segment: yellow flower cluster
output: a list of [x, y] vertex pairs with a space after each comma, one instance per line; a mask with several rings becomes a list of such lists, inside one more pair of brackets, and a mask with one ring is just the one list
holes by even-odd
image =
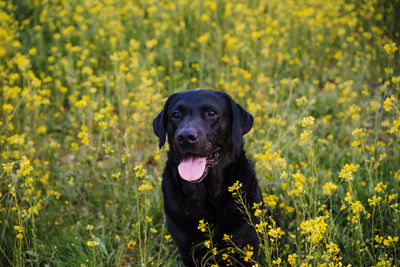
[[387, 54], [391, 54], [395, 53], [398, 49], [398, 48], [394, 42], [392, 42], [385, 44], [384, 47], [383, 47]]
[[242, 186], [242, 182], [241, 184], [237, 179], [233, 185], [228, 187], [228, 191], [231, 192], [233, 193], [231, 194], [236, 194]]
[[319, 216], [314, 219], [310, 219], [306, 221], [301, 222], [300, 225], [301, 233], [307, 236], [308, 241], [312, 243], [317, 243], [321, 241], [324, 237], [328, 227], [328, 225], [325, 221], [326, 217], [324, 216]]
[[358, 168], [357, 166], [351, 163], [349, 164], [345, 164], [345, 165], [341, 170], [339, 174], [339, 177], [343, 179], [348, 182], [351, 182], [353, 179], [353, 172], [357, 170]]
[[199, 221], [199, 224], [197, 229], [201, 231], [202, 232], [206, 232], [208, 226], [208, 222], [204, 222], [203, 218], [202, 220]]

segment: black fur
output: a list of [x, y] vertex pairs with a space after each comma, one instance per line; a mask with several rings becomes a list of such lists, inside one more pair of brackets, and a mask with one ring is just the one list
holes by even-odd
[[[243, 150], [242, 136], [252, 129], [253, 117], [241, 107], [226, 93], [207, 90], [197, 90], [179, 93], [171, 95], [166, 102], [163, 110], [153, 121], [154, 132], [159, 138], [159, 144], [160, 148], [165, 144], [167, 135], [170, 148], [166, 165], [163, 174], [162, 186], [167, 226], [179, 251], [185, 266], [199, 266], [205, 252], [205, 249], [196, 249], [193, 254], [193, 247], [205, 240], [204, 233], [198, 230], [199, 220], [203, 219], [211, 225], [214, 230], [214, 237], [213, 242], [219, 250], [226, 248], [228, 244], [222, 240], [224, 234], [232, 235], [232, 239], [238, 247], [243, 247], [248, 244], [253, 247], [254, 251], [253, 259], [257, 260], [258, 255], [259, 241], [255, 231], [247, 222], [245, 216], [241, 213], [228, 188], [238, 181], [242, 184], [242, 190], [249, 205], [262, 202], [262, 196], [257, 182], [253, 165], [251, 161], [247, 159]], [[177, 168], [182, 159], [189, 154], [205, 156], [213, 153], [218, 147], [220, 156], [216, 165], [211, 167], [204, 179], [199, 182], [189, 182], [181, 178]], [[251, 266], [250, 262], [245, 262], [242, 257], [236, 254], [236, 266]], [[227, 263], [219, 258], [219, 267]]]

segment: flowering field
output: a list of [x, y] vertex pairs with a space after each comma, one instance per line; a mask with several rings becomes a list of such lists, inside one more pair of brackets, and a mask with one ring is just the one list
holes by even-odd
[[[255, 226], [263, 242], [257, 266], [400, 266], [400, 142], [400, 105], [399, 20], [399, 0], [297, 0], [236, 0], [232, 1], [164, 0], [101, 0], [0, 1], [0, 266], [179, 266], [177, 251], [166, 229], [160, 183], [166, 152], [157, 148], [157, 140], [152, 130], [152, 122], [169, 94], [187, 89], [206, 88], [225, 91], [255, 116], [254, 129], [244, 138], [247, 155], [254, 161], [265, 201], [278, 223], [264, 220]], [[236, 253], [251, 262], [252, 247], [220, 251], [207, 241], [203, 245], [212, 249], [206, 265], [223, 265], [229, 261], [229, 253]], [[199, 230], [211, 229], [207, 222], [200, 221]], [[240, 193], [240, 184], [230, 187], [232, 193]], [[213, 260], [215, 254], [222, 254], [219, 264]], [[257, 207], [247, 209], [262, 217]]]

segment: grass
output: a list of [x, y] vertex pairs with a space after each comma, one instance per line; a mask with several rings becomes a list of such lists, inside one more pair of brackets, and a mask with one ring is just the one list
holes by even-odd
[[[162, 170], [166, 156], [165, 149], [158, 150], [156, 137], [152, 131], [152, 122], [169, 94], [188, 89], [207, 88], [226, 91], [255, 117], [254, 129], [244, 137], [247, 154], [254, 162], [265, 202], [279, 222], [255, 225], [263, 241], [258, 266], [342, 266], [400, 266], [399, 234], [400, 170], [399, 143], [400, 128], [399, 95], [400, 87], [398, 15], [399, 1], [290, 1], [265, 0], [239, 1], [120, 1], [58, 1], [0, 1], [0, 264], [9, 266], [178, 266], [178, 253], [166, 229], [160, 184]], [[227, 254], [211, 244], [198, 244], [211, 247], [209, 265], [216, 264], [214, 254]], [[232, 244], [233, 250], [250, 260], [252, 248], [239, 248]], [[255, 212], [251, 203], [242, 210]]]

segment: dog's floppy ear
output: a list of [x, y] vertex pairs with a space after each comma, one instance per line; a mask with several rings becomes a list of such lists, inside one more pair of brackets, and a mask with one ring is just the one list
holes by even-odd
[[241, 149], [240, 148], [242, 144], [242, 136], [249, 132], [251, 129], [253, 125], [254, 119], [252, 115], [246, 111], [238, 104], [228, 95], [228, 98], [230, 102], [231, 107], [232, 119], [232, 142], [234, 150], [239, 149]]
[[172, 94], [167, 100], [162, 111], [159, 113], [153, 121], [153, 128], [154, 132], [157, 136], [159, 139], [159, 148], [160, 148], [165, 144], [166, 140], [168, 116], [168, 108], [172, 99], [178, 94]]
[[153, 121], [153, 128], [154, 132], [157, 136], [159, 139], [159, 147], [161, 150], [161, 147], [165, 144], [166, 138], [166, 133], [167, 121], [165, 107], [164, 108], [156, 117]]

